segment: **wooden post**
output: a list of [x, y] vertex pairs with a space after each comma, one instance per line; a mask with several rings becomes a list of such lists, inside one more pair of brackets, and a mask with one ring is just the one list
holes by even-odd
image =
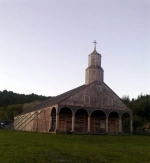
[[119, 133], [122, 133], [122, 120], [120, 116], [119, 121]]
[[57, 132], [59, 125], [59, 114], [56, 114], [56, 124], [55, 131]]
[[130, 132], [133, 133], [133, 123], [132, 118], [131, 116], [130, 123]]
[[90, 133], [90, 122], [91, 118], [89, 114], [88, 119], [88, 133]]
[[75, 116], [76, 115], [72, 114], [72, 128], [71, 132], [74, 132], [74, 128], [75, 120]]
[[108, 117], [106, 117], [106, 133], [108, 133]]

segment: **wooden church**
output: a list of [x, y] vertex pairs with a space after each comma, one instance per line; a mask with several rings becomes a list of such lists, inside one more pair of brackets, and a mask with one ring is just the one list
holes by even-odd
[[85, 84], [52, 98], [40, 103], [36, 106], [25, 111], [19, 115], [14, 118], [14, 129], [21, 131], [39, 132], [56, 133], [84, 133], [99, 134], [116, 133], [120, 133], [124, 132], [122, 127], [123, 117], [127, 116], [129, 121], [128, 129], [132, 134], [132, 112], [123, 102], [117, 95], [113, 90], [111, 90], [104, 81], [104, 72], [101, 66], [101, 55], [96, 50], [96, 41], [95, 44], [94, 50], [88, 57], [88, 66], [86, 70]]

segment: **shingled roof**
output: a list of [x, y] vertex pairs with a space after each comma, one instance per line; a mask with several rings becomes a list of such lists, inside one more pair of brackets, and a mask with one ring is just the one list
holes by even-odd
[[61, 102], [67, 98], [73, 95], [79, 91], [85, 88], [86, 87], [88, 86], [86, 85], [82, 85], [74, 89], [68, 91], [55, 97], [54, 97], [42, 102], [39, 104], [33, 107], [28, 109], [21, 113], [22, 114], [23, 114], [34, 111], [39, 110], [43, 108], [45, 108], [49, 106], [51, 106], [57, 104]]

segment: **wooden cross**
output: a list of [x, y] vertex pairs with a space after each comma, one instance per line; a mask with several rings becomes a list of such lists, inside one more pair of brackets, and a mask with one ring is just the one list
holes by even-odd
[[95, 51], [96, 49], [96, 44], [97, 44], [96, 40], [92, 42], [95, 44], [94, 49]]

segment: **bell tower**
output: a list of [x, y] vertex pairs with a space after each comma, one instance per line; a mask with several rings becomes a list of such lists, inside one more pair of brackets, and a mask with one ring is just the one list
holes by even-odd
[[94, 43], [94, 51], [89, 55], [88, 56], [88, 69], [87, 67], [86, 72], [85, 83], [86, 85], [91, 83], [95, 81], [99, 84], [102, 84], [103, 82], [104, 75], [103, 77], [104, 72], [101, 66], [101, 54], [99, 54], [96, 50], [96, 46], [97, 42], [96, 41], [92, 42]]

